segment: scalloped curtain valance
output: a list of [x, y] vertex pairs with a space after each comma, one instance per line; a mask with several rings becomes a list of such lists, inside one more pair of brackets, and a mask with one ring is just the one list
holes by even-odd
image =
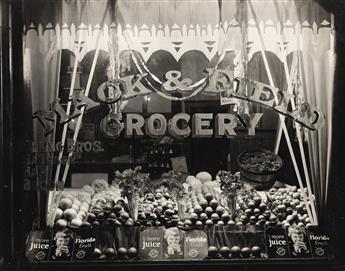
[[[240, 23], [247, 23], [253, 20], [253, 16], [250, 12], [246, 14], [246, 1], [232, 0], [218, 0], [195, 1], [173, 0], [153, 1], [131, 0], [118, 1], [114, 0], [67, 0], [63, 1], [53, 0], [33, 0], [29, 1], [24, 1], [24, 23], [26, 27], [36, 27], [41, 24], [43, 28], [55, 27], [58, 23], [61, 26], [69, 26], [73, 25], [78, 26], [82, 24], [93, 27], [97, 25], [103, 26], [105, 24], [109, 26], [114, 23], [132, 27], [136, 25], [139, 29], [144, 25], [151, 29], [152, 25], [159, 29], [159, 26], [172, 28], [175, 25], [183, 26], [198, 25], [202, 28], [210, 25], [214, 26], [223, 21], [235, 21]], [[314, 24], [318, 27], [322, 27], [325, 21], [330, 23], [331, 19], [330, 14], [312, 0], [297, 1], [289, 0], [278, 0], [274, 1], [268, 0], [255, 1], [251, 1], [254, 9], [259, 15], [259, 21], [266, 23], [275, 25], [279, 22], [294, 25], [298, 23], [303, 24], [308, 24], [311, 28]]]

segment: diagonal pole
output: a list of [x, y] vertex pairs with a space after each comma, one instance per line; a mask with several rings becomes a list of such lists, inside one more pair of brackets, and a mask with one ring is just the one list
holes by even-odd
[[[61, 147], [58, 156], [58, 161], [54, 179], [54, 190], [53, 190], [51, 199], [54, 200], [56, 197], [56, 185], [59, 179], [62, 161], [66, 139], [67, 135], [68, 123], [64, 123], [61, 139]], [[80, 56], [80, 52], [81, 40], [79, 36], [78, 37], [76, 52], [72, 75], [71, 80], [69, 92], [69, 96], [70, 98], [73, 94], [76, 77], [78, 64]], [[72, 100], [69, 100], [67, 104], [66, 113], [68, 116], [71, 112]], [[54, 218], [52, 213], [50, 213], [48, 220], [48, 224], [49, 226], [53, 226]], [[53, 202], [52, 202], [52, 204], [57, 204]]]
[[[296, 131], [298, 143], [302, 160], [302, 163], [306, 181], [308, 193], [308, 197], [311, 205], [311, 209], [313, 216], [314, 223], [317, 225], [318, 223], [317, 215], [316, 211], [315, 204], [312, 194], [312, 189], [311, 189], [309, 173], [305, 155], [303, 143], [300, 129], [301, 125], [299, 123], [295, 123], [296, 127]], [[289, 74], [288, 70], [288, 66], [285, 53], [284, 51], [283, 60], [285, 75], [289, 86], [290, 85], [288, 88], [292, 94], [292, 81]], [[296, 110], [296, 107], [294, 99], [291, 99], [291, 104], [292, 110]], [[305, 189], [302, 186], [301, 189]]]
[[[283, 116], [279, 114], [280, 124], [282, 128], [288, 147], [289, 151], [295, 171], [301, 191], [304, 203], [306, 207], [308, 215], [312, 223], [313, 225], [314, 223], [314, 219], [308, 203], [306, 193], [305, 193], [301, 177], [296, 159], [294, 153], [292, 146], [287, 129], [285, 124], [285, 120]], [[257, 18], [253, 7], [250, 0], [248, 0], [253, 16], [253, 17], [256, 23], [256, 27], [259, 34], [261, 46], [260, 45], [260, 50], [268, 77], [271, 86], [274, 86], [274, 83], [272, 75], [269, 66], [267, 58], [265, 51], [265, 46], [260, 28], [259, 27]], [[280, 103], [279, 102], [278, 98], [276, 95], [274, 96], [276, 104]]]
[[[85, 106], [83, 106], [80, 110], [80, 114], [77, 120], [77, 122], [75, 130], [73, 136], [73, 142], [71, 147], [71, 151], [69, 151], [66, 163], [61, 181], [62, 185], [64, 185], [66, 180], [71, 162], [71, 161], [77, 141], [78, 136], [81, 125], [82, 120], [85, 110]], [[87, 84], [84, 95], [87, 97], [89, 93], [94, 73], [99, 53], [100, 49], [100, 32], [98, 35], [96, 43], [96, 51], [93, 60]], [[51, 218], [50, 223], [51, 227], [54, 223], [54, 218], [56, 214], [56, 211], [58, 206], [57, 205], [61, 198], [62, 193], [62, 189], [60, 189], [55, 201], [53, 198], [54, 202], [54, 204], [52, 207]]]

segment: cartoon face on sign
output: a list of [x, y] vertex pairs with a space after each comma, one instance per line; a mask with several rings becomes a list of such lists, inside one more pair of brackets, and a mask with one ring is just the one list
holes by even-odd
[[292, 255], [299, 257], [302, 257], [310, 254], [310, 249], [309, 251], [306, 235], [307, 237], [306, 229], [302, 226], [291, 226], [288, 231], [288, 232], [290, 247]]
[[73, 235], [72, 231], [68, 230], [69, 229], [64, 229], [64, 230], [56, 232], [54, 238], [55, 246], [54, 244], [55, 251], [53, 251], [52, 256], [53, 259], [61, 260], [65, 260], [70, 259], [72, 251], [72, 247]]
[[164, 257], [167, 259], [182, 259], [184, 256], [184, 249], [182, 232], [177, 228], [170, 228], [165, 231], [164, 238]]

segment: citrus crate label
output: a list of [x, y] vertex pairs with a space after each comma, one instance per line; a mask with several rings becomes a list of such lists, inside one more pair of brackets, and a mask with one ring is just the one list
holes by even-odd
[[202, 231], [197, 230], [194, 230], [187, 232], [185, 236], [185, 259], [192, 260], [197, 260], [204, 259], [208, 254], [208, 242], [206, 233]]
[[139, 242], [139, 255], [141, 259], [146, 260], [154, 261], [158, 261], [162, 260], [163, 240], [163, 230], [159, 228], [149, 228], [144, 230], [140, 233]]
[[25, 254], [29, 262], [38, 262], [48, 260], [51, 244], [51, 231], [49, 230], [43, 230], [39, 231], [31, 231], [27, 239], [26, 250]]
[[75, 233], [72, 261], [80, 261], [89, 260], [93, 258], [96, 240], [94, 232], [88, 229], [78, 229]]
[[163, 259], [165, 260], [178, 259], [184, 259], [184, 252], [185, 246], [184, 242], [185, 236], [185, 232], [180, 230], [176, 227], [172, 227], [164, 230], [163, 251]]
[[265, 233], [266, 237], [266, 243], [268, 256], [271, 258], [290, 258], [289, 247], [286, 232], [284, 228], [275, 228], [271, 227], [273, 228], [268, 228]]
[[328, 232], [323, 230], [316, 227], [311, 227], [308, 229], [309, 235], [309, 239], [312, 256], [316, 258], [328, 258], [332, 257], [331, 244], [331, 237]]
[[50, 253], [50, 258], [57, 261], [70, 261], [72, 257], [73, 251], [74, 238], [74, 234], [71, 229], [66, 228], [62, 230], [55, 231], [52, 236], [52, 241]]
[[312, 256], [310, 246], [308, 234], [307, 229], [303, 226], [290, 226], [287, 230], [288, 241], [290, 253], [290, 255], [293, 259], [294, 257], [301, 258], [308, 258]]

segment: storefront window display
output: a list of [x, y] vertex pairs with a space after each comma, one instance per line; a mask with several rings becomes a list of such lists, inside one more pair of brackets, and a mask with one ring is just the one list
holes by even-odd
[[316, 1], [98, 1], [34, 1], [16, 2], [22, 17], [15, 22], [21, 27], [21, 66], [24, 97], [12, 96], [24, 100], [22, 145], [23, 187], [33, 209], [29, 223], [26, 219], [26, 248], [23, 252], [26, 264], [71, 263], [163, 262], [235, 263], [287, 261], [328, 262], [334, 261], [334, 240], [326, 211], [329, 204], [334, 142], [335, 69], [337, 60], [334, 15]]

